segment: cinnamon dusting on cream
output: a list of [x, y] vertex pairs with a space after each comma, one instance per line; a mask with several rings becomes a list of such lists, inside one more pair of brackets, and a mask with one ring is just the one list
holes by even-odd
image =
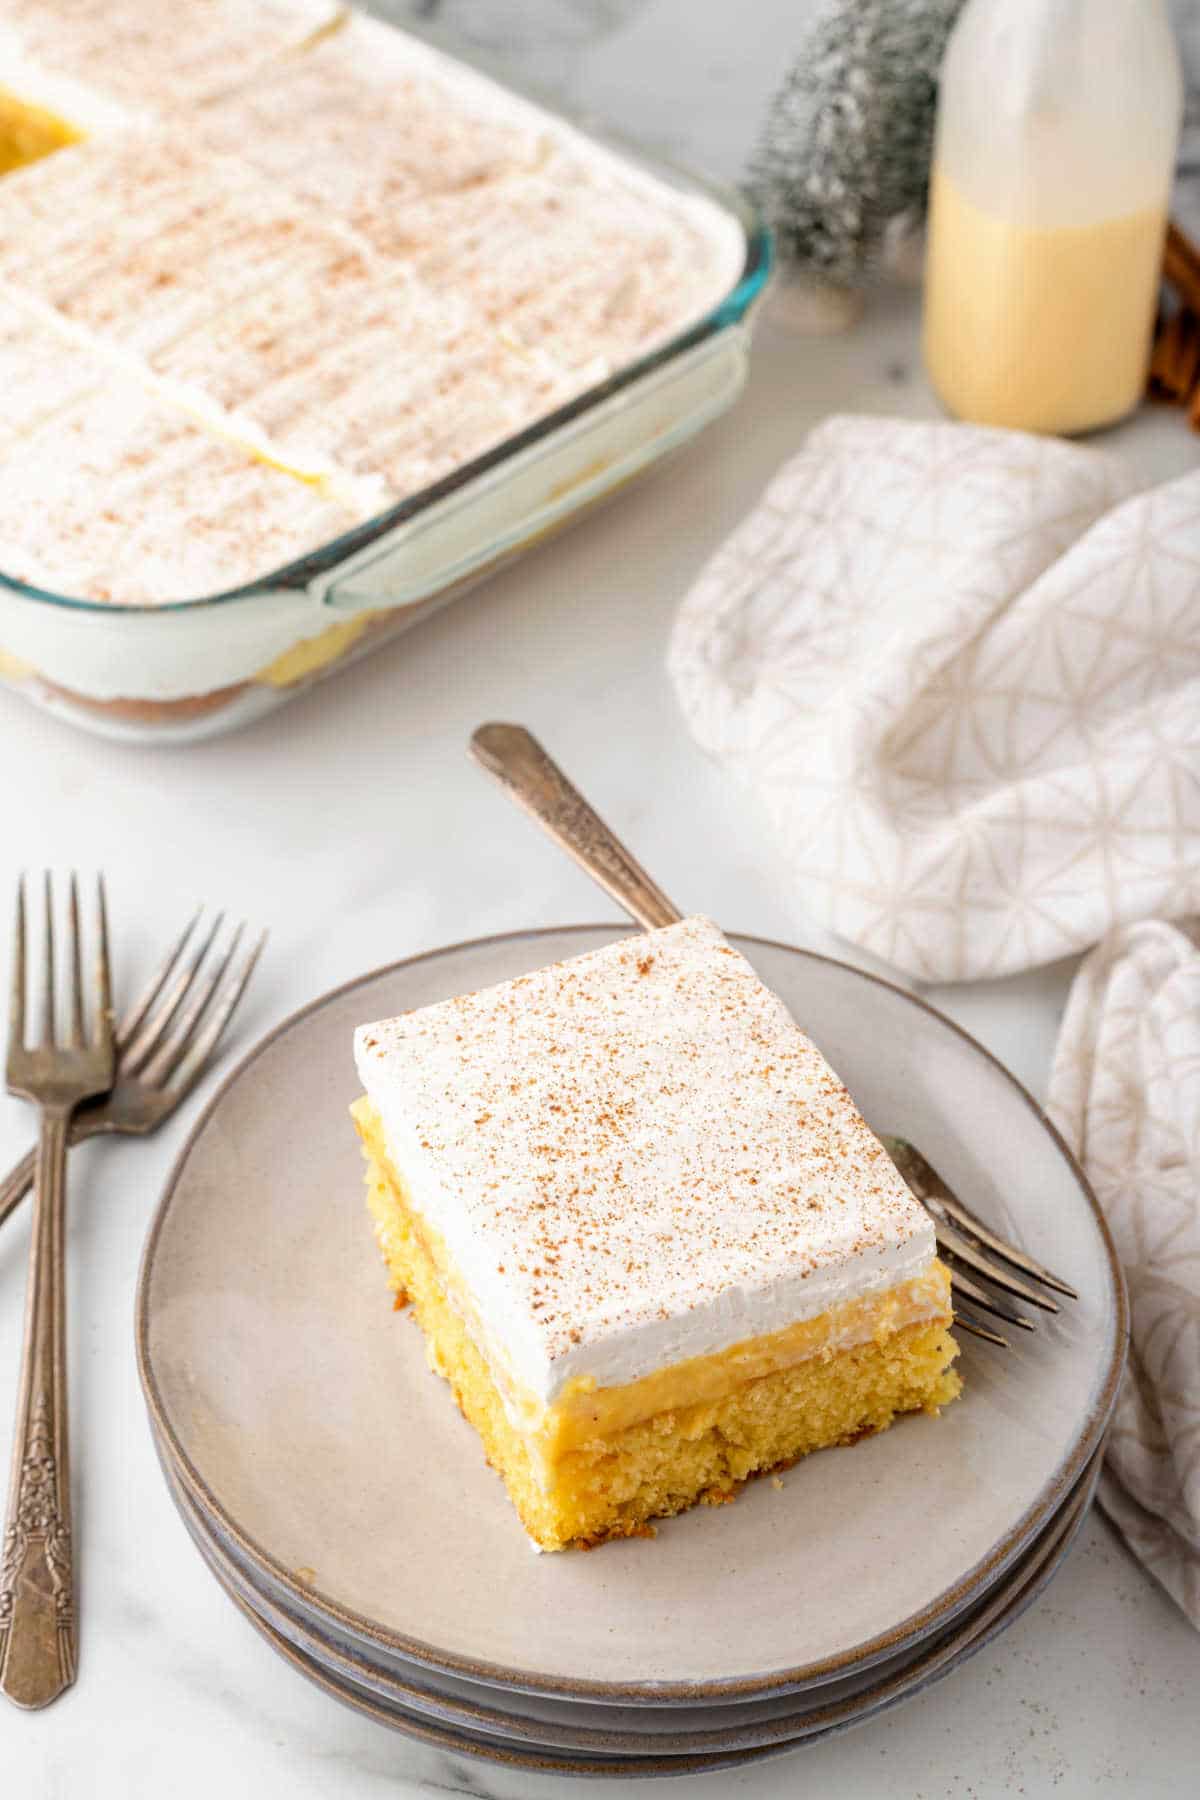
[[383, 1120], [390, 1152], [416, 1206], [441, 1232], [497, 1354], [525, 1387], [546, 1400], [579, 1374], [609, 1386], [689, 1356], [704, 1354], [913, 1276], [933, 1260], [933, 1229], [831, 1069], [778, 1000], [708, 921], [692, 919], [495, 987], [363, 1028], [355, 1040], [360, 1076]]

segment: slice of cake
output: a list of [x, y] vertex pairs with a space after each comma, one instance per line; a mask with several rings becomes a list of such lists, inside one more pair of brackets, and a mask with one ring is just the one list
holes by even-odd
[[701, 224], [704, 216], [682, 199], [654, 203], [633, 170], [622, 179], [600, 163], [560, 147], [535, 172], [512, 176], [501, 184], [424, 197], [388, 208], [381, 217], [355, 216], [356, 228], [383, 251], [402, 258], [433, 295], [457, 294], [478, 329], [500, 331], [509, 341], [550, 352], [564, 369], [593, 368], [598, 378], [703, 316], [727, 292], [736, 270], [735, 249]]
[[18, 44], [25, 57], [46, 70], [87, 83], [106, 96], [133, 107], [172, 116], [178, 109], [213, 97], [248, 82], [276, 62], [304, 49], [337, 23], [341, 9], [331, 0], [173, 0], [169, 8], [138, 0], [4, 0], [4, 33]]
[[[147, 354], [148, 369], [181, 392], [199, 394], [228, 413], [253, 423], [260, 398], [292, 383], [309, 382], [340, 356], [373, 369], [376, 387], [395, 382], [397, 364], [420, 363], [456, 333], [454, 308], [435, 312], [404, 269], [375, 256], [367, 247], [347, 236], [339, 254], [322, 263], [315, 276], [321, 304], [314, 304], [314, 278], [309, 270], [289, 271]], [[308, 422], [319, 433], [322, 422], [315, 414]]]
[[506, 342], [496, 333], [471, 332], [453, 295], [438, 303], [399, 266], [387, 281], [369, 252], [364, 260], [351, 250], [321, 273], [318, 284], [331, 305], [328, 314], [313, 317], [311, 279], [303, 277], [273, 283], [151, 355], [149, 365], [176, 399], [204, 415], [217, 402], [227, 430], [290, 469], [305, 475], [339, 475], [358, 489], [381, 494], [376, 507], [408, 496], [482, 454], [575, 395], [578, 387], [537, 351]]
[[535, 1543], [547, 1551], [648, 1532], [648, 1520], [727, 1498], [746, 1477], [887, 1428], [900, 1412], [935, 1412], [958, 1392], [948, 1273], [936, 1259], [933, 1227], [816, 1047], [712, 923], [693, 918], [492, 988], [359, 1029], [354, 1050], [365, 1093], [352, 1110], [367, 1153], [369, 1203], [398, 1304], [413, 1302], [432, 1367], [446, 1377]]
[[153, 605], [215, 592], [254, 580], [294, 558], [298, 543], [322, 544], [357, 523], [354, 514], [316, 488], [254, 458], [238, 446], [206, 433], [128, 377], [100, 370], [84, 351], [64, 340], [59, 349], [59, 393], [68, 390], [70, 369], [97, 378], [97, 386], [26, 430], [0, 437], [0, 570], [43, 591], [91, 601]]
[[132, 129], [83, 141], [12, 175], [0, 184], [0, 277], [57, 313], [67, 324], [127, 353], [150, 353], [186, 332], [218, 321], [226, 308], [276, 283], [302, 275], [320, 295], [325, 277], [361, 249], [350, 229], [324, 221], [282, 188], [271, 185], [238, 159], [208, 154], [169, 134]]

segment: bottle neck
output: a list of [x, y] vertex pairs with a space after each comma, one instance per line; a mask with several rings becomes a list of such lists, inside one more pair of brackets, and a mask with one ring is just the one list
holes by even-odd
[[1163, 0], [968, 0], [949, 41], [941, 75], [936, 158], [955, 184], [982, 210], [1039, 225], [1076, 224], [1164, 205], [1173, 171], [1182, 111], [1182, 74]]

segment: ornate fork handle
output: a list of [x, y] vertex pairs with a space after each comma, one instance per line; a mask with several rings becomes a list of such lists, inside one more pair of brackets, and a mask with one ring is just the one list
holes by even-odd
[[674, 923], [683, 916], [526, 729], [511, 723], [489, 723], [478, 728], [470, 741], [474, 758], [505, 787], [511, 798], [534, 817], [560, 845], [639, 923], [649, 929]]
[[64, 1225], [66, 1156], [69, 1120], [67, 1110], [48, 1107], [43, 1110], [36, 1160], [32, 1259], [25, 1320], [25, 1340], [8, 1512], [0, 1562], [0, 1689], [20, 1706], [44, 1706], [74, 1680], [76, 1656], [67, 1428]]

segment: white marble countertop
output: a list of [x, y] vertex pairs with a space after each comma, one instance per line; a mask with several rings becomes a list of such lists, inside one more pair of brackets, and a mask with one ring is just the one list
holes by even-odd
[[[121, 970], [135, 976], [201, 897], [271, 926], [271, 946], [244, 1021], [242, 1044], [320, 991], [369, 967], [441, 943], [521, 926], [615, 916], [584, 879], [504, 803], [464, 756], [468, 731], [485, 717], [521, 718], [539, 732], [669, 890], [733, 928], [836, 950], [797, 908], [761, 816], [686, 737], [661, 669], [670, 616], [696, 570], [811, 422], [833, 408], [932, 414], [916, 357], [916, 299], [882, 298], [855, 334], [829, 340], [795, 339], [764, 321], [748, 393], [739, 408], [669, 469], [379, 656], [237, 737], [158, 754], [88, 739], [0, 694], [0, 768], [5, 769], [0, 910], [21, 865], [108, 869]], [[571, 1792], [572, 1786], [435, 1755], [362, 1720], [316, 1693], [270, 1654], [204, 1572], [163, 1489], [145, 1425], [132, 1352], [132, 1301], [143, 1232], [188, 1120], [183, 1117], [151, 1143], [93, 1145], [76, 1157], [70, 1237], [71, 1365], [77, 1537], [82, 1569], [80, 1680], [44, 1715], [0, 1714], [4, 1794], [40, 1800], [241, 1800], [245, 1796], [354, 1800], [445, 1791], [510, 1797]], [[868, 1796], [1175, 1795], [1189, 1791], [1200, 1760], [1200, 1639], [1096, 1518], [1052, 1589], [1007, 1635], [943, 1684], [882, 1720], [758, 1770], [692, 1782], [687, 1790], [769, 1800], [807, 1786], [831, 1800]], [[501, 22], [514, 55], [556, 88], [658, 145], [734, 175], [800, 23], [798, 0], [754, 0], [753, 18], [673, 0], [514, 0], [488, 8], [446, 0], [447, 25]], [[1035, 1090], [1042, 1089], [1070, 968], [1064, 964], [1019, 979], [931, 994]], [[18, 1352], [28, 1219], [0, 1235], [0, 1456], [6, 1454]], [[1145, 414], [1119, 440], [1149, 472], [1172, 473], [1200, 454], [1177, 416]], [[13, 1159], [29, 1138], [27, 1111], [0, 1098], [0, 1156]], [[530, 45], [529, 22], [542, 16], [563, 27]], [[650, 1792], [649, 1783], [618, 1783], [621, 1797]]]

